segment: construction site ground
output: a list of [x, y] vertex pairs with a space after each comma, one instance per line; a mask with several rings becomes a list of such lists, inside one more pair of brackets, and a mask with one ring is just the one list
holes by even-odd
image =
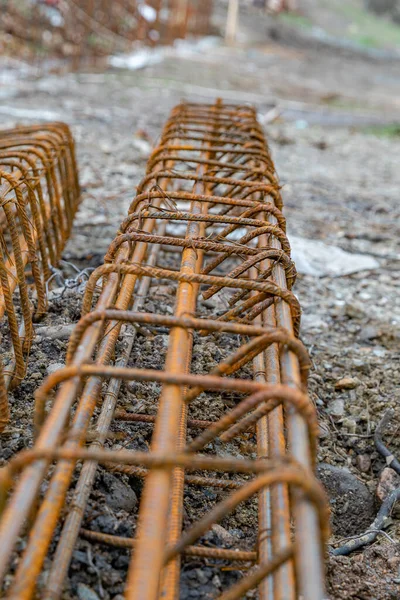
[[[323, 479], [329, 478], [333, 525], [332, 542], [363, 532], [373, 520], [380, 504], [375, 492], [385, 462], [374, 449], [373, 430], [388, 408], [400, 409], [400, 310], [399, 295], [400, 283], [399, 130], [400, 62], [393, 56], [375, 56], [310, 40], [307, 46], [303, 36], [289, 35], [286, 23], [273, 22], [273, 42], [270, 25], [261, 26], [258, 14], [246, 17], [238, 46], [229, 48], [212, 39], [151, 56], [159, 61], [138, 70], [119, 69], [63, 74], [41, 73], [14, 60], [1, 58], [0, 127], [46, 120], [62, 120], [70, 124], [76, 140], [83, 199], [64, 257], [63, 278], [59, 276], [50, 297], [50, 311], [38, 328], [38, 336], [31, 351], [28, 377], [12, 395], [12, 420], [1, 440], [0, 456], [3, 461], [32, 442], [33, 391], [46, 375], [63, 364], [69, 330], [58, 326], [74, 323], [79, 319], [83, 275], [76, 281], [78, 271], [99, 265], [125, 214], [145, 168], [146, 160], [172, 107], [182, 99], [212, 101], [217, 95], [230, 102], [251, 102], [256, 105], [267, 133], [283, 192], [289, 235], [322, 241], [348, 251], [374, 256], [380, 265], [375, 269], [339, 277], [299, 275], [295, 289], [303, 309], [301, 337], [313, 358], [309, 390], [319, 410], [321, 429], [319, 462], [341, 469], [320, 468]], [[400, 596], [400, 524], [394, 512], [392, 525], [370, 546], [349, 556], [328, 559], [328, 598], [392, 600]], [[82, 539], [74, 557], [64, 598], [119, 600], [128, 565], [128, 551], [96, 546], [96, 552]], [[100, 472], [84, 524], [121, 536], [133, 534], [130, 514], [140, 490], [132, 490], [128, 480]], [[212, 598], [229, 575], [211, 566], [200, 570], [193, 559], [186, 559], [181, 597]], [[256, 513], [252, 508], [224, 521], [220, 536], [250, 535]], [[134, 386], [122, 388], [121, 407], [138, 411], [148, 400]], [[384, 439], [394, 453], [400, 456], [399, 419], [393, 418]], [[150, 440], [150, 428], [125, 424], [133, 434], [134, 447], [145, 450]], [[172, 290], [165, 286], [153, 290], [147, 305], [162, 303], [168, 313]], [[202, 510], [209, 500], [198, 491], [185, 501], [186, 518], [190, 523], [190, 511]], [[199, 349], [203, 362], [213, 364], [219, 348]], [[146, 338], [141, 336], [144, 353], [131, 360], [146, 360]], [[192, 582], [190, 593], [186, 596], [185, 576]], [[350, 378], [351, 384], [335, 385], [344, 378]], [[166, 264], [172, 264], [170, 255], [161, 255]], [[218, 545], [218, 531], [211, 542]]]

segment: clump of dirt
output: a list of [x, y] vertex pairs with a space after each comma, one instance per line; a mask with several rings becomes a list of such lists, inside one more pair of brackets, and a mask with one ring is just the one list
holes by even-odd
[[373, 520], [376, 510], [374, 498], [365, 484], [345, 469], [336, 467], [328, 464], [320, 464], [317, 468], [318, 476], [325, 488], [329, 496], [332, 515], [331, 521], [333, 533], [339, 536], [350, 536], [361, 533], [366, 530]]

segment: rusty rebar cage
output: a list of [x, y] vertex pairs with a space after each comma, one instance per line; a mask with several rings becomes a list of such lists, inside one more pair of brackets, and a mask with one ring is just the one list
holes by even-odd
[[210, 33], [213, 0], [146, 0], [146, 2], [127, 0], [70, 0], [48, 1], [0, 0], [0, 34], [4, 34], [0, 42], [14, 53], [20, 54], [37, 62], [47, 59], [61, 58], [71, 63], [72, 68], [78, 68], [83, 63], [104, 57], [114, 53], [131, 51], [135, 41], [152, 47], [159, 44], [171, 43], [178, 38], [184, 38], [188, 35], [206, 35]]
[[34, 335], [33, 322], [40, 319], [47, 310], [47, 283], [51, 277], [51, 268], [56, 266], [66, 241], [69, 237], [73, 219], [79, 204], [80, 194], [73, 139], [68, 126], [62, 123], [51, 123], [44, 125], [20, 127], [0, 132], [0, 319], [7, 315], [6, 331], [12, 348], [7, 364], [0, 363], [0, 430], [4, 429], [9, 417], [7, 390], [17, 385], [25, 375], [26, 360]]
[[[36, 440], [32, 449], [19, 453], [1, 472], [0, 569], [3, 582], [16, 551], [16, 543], [29, 516], [25, 542], [12, 577], [8, 577], [4, 597], [23, 600], [34, 597], [45, 560], [47, 577], [40, 580], [38, 594], [44, 600], [61, 598], [73, 552], [80, 537], [95, 544], [133, 548], [124, 597], [133, 600], [177, 599], [182, 558], [186, 554], [246, 573], [218, 597], [224, 600], [246, 597], [247, 592], [257, 587], [259, 599], [324, 599], [323, 552], [329, 520], [324, 492], [313, 475], [318, 431], [315, 409], [306, 392], [309, 358], [299, 338], [300, 306], [291, 289], [296, 275], [285, 230], [280, 189], [265, 138], [252, 107], [216, 103], [211, 105], [183, 103], [175, 108], [165, 126], [159, 146], [154, 150], [129, 212], [105, 258], [105, 264], [94, 271], [86, 287], [81, 318], [70, 340], [66, 367], [48, 377], [36, 394], [35, 415]], [[136, 538], [123, 538], [91, 529], [84, 516], [99, 469], [144, 480], [138, 513], [131, 516], [137, 530]], [[258, 527], [252, 548], [244, 540], [236, 547], [209, 548], [202, 535], [246, 500], [258, 507]], [[193, 486], [216, 490], [216, 500], [182, 532], [185, 491]], [[121, 423], [152, 429], [149, 452], [138, 451], [126, 433], [126, 449], [113, 448], [109, 430]], [[126, 395], [126, 383], [134, 381], [153, 399], [142, 412], [127, 412], [120, 403]], [[134, 351], [140, 336], [147, 336], [152, 358], [161, 356], [161, 367], [150, 369]], [[171, 290], [174, 302], [169, 312], [162, 303], [157, 311], [149, 300], [163, 286]], [[219, 350], [213, 368], [205, 371], [198, 359], [212, 343]], [[249, 451], [242, 448], [243, 438], [255, 442]], [[164, 355], [158, 334], [161, 330], [166, 339]]]

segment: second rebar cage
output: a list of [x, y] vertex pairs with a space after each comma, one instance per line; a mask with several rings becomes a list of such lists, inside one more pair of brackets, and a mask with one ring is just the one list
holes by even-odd
[[[217, 103], [211, 105], [183, 103], [175, 108], [165, 126], [159, 146], [154, 151], [129, 212], [105, 258], [105, 264], [94, 271], [86, 287], [82, 316], [70, 340], [66, 367], [48, 377], [37, 393], [35, 412], [36, 440], [33, 448], [17, 455], [2, 471], [2, 514], [0, 522], [0, 569], [3, 582], [26, 518], [30, 516], [27, 538], [5, 597], [26, 600], [33, 597], [47, 556], [47, 576], [38, 583], [41, 599], [60, 599], [76, 545], [81, 537], [94, 543], [133, 548], [125, 592], [127, 600], [178, 599], [183, 556], [196, 556], [198, 561], [211, 559], [220, 567], [236, 573], [217, 597], [226, 600], [243, 598], [256, 587], [260, 600], [324, 599], [323, 551], [329, 522], [325, 494], [313, 475], [318, 431], [315, 408], [306, 393], [309, 358], [299, 339], [300, 306], [291, 289], [296, 276], [286, 232], [279, 186], [265, 138], [252, 107]], [[85, 515], [100, 470], [144, 481], [139, 510], [130, 516], [137, 533], [135, 538], [124, 538], [92, 529]], [[257, 519], [241, 525], [243, 534], [233, 546], [210, 547], [206, 533], [247, 502]], [[123, 424], [149, 432], [149, 451], [139, 449], [125, 429], [126, 448], [112, 448], [113, 429]], [[200, 515], [190, 513], [183, 528], [185, 500], [190, 489], [215, 490]], [[142, 411], [128, 411], [120, 404], [129, 393], [128, 382], [135, 382], [133, 394], [148, 399]], [[161, 287], [168, 291], [165, 302], [155, 303]], [[17, 474], [16, 483], [7, 502], [7, 495]], [[144, 337], [146, 352], [137, 343]], [[202, 360], [209, 351], [213, 361]], [[55, 397], [51, 391], [61, 383]], [[93, 296], [99, 294], [93, 309]]]
[[70, 234], [73, 219], [80, 202], [80, 192], [73, 137], [67, 124], [55, 122], [41, 125], [23, 126], [0, 131], [0, 321], [6, 314], [7, 324], [5, 337], [10, 343], [10, 349], [2, 349], [8, 360], [0, 362], [0, 432], [4, 429], [9, 417], [7, 390], [17, 385], [25, 375], [26, 361], [34, 335], [33, 322], [43, 317], [47, 307], [47, 284], [51, 276], [51, 269], [57, 265], [66, 242]]
[[16, 53], [23, 58], [32, 59], [38, 64], [45, 64], [47, 60], [62, 59], [69, 62], [73, 69], [77, 69], [89, 61], [94, 61], [119, 52], [131, 52], [137, 42], [151, 46], [163, 44], [171, 44], [177, 39], [190, 36], [209, 35], [212, 29], [213, 0], [147, 0], [147, 2], [131, 0], [65, 0], [53, 2], [33, 2], [29, 0], [0, 0], [0, 33], [6, 34], [3, 41], [5, 50], [12, 55]]

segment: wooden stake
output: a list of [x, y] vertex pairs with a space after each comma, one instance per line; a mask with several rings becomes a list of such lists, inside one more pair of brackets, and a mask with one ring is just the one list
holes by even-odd
[[226, 42], [230, 44], [235, 43], [236, 39], [238, 22], [239, 6], [239, 0], [229, 0], [226, 28], [225, 37]]

